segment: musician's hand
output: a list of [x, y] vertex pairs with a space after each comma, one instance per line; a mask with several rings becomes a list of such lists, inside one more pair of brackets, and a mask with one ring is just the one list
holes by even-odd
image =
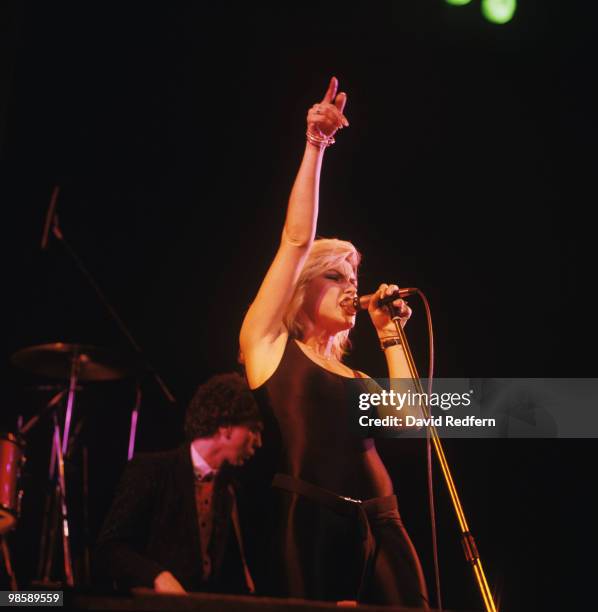
[[348, 126], [349, 122], [344, 115], [343, 112], [347, 99], [346, 93], [342, 92], [337, 95], [338, 81], [336, 77], [332, 77], [325, 95], [321, 102], [311, 107], [307, 115], [307, 122], [308, 130], [318, 136], [332, 137], [337, 130]]
[[[388, 308], [385, 306], [381, 308], [377, 307], [378, 300], [399, 290], [397, 285], [390, 285], [383, 283], [379, 287], [369, 305], [368, 311], [379, 337], [396, 335], [396, 328], [389, 314]], [[404, 299], [398, 298], [392, 302], [399, 312], [401, 326], [404, 327], [413, 312]]]
[[176, 578], [168, 571], [162, 571], [154, 580], [154, 589], [157, 593], [168, 594], [186, 594], [185, 590]]

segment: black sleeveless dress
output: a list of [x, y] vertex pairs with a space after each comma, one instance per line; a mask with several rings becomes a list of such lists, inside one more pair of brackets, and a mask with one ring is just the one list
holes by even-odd
[[[254, 461], [254, 473], [259, 473], [263, 487], [261, 493], [263, 509], [261, 542], [263, 594], [325, 600], [359, 599], [366, 602], [426, 607], [428, 596], [419, 560], [400, 518], [390, 479], [375, 450], [373, 440], [357, 436], [349, 426], [349, 399], [358, 385], [372, 384], [370, 380], [345, 377], [326, 370], [307, 357], [294, 340], [289, 339], [280, 363], [271, 377], [253, 392], [264, 419], [263, 447]], [[288, 481], [297, 482], [307, 494], [283, 488], [267, 488], [276, 473], [283, 473]], [[372, 547], [364, 574], [364, 520]], [[353, 500], [364, 500], [364, 504], [356, 504]]]

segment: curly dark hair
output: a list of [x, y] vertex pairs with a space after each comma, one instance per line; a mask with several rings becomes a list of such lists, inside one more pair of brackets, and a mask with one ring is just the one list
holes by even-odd
[[261, 424], [261, 418], [257, 404], [245, 380], [236, 372], [214, 375], [206, 382], [198, 387], [187, 408], [185, 420], [185, 437], [190, 441], [199, 438], [212, 436], [220, 427], [233, 426], [243, 424]]

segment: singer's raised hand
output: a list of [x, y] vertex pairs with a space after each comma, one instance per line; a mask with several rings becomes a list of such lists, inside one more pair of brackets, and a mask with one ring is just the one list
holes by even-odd
[[344, 92], [338, 93], [338, 80], [332, 76], [322, 100], [307, 112], [307, 140], [302, 160], [289, 197], [286, 217], [279, 248], [254, 300], [245, 317], [240, 335], [240, 348], [245, 360], [245, 368], [248, 381], [252, 388], [259, 387], [276, 369], [284, 352], [289, 331], [285, 322], [286, 313], [293, 297], [298, 280], [315, 238], [317, 223], [320, 173], [326, 148], [334, 142], [332, 137], [339, 128], [348, 126], [349, 122], [343, 113], [348, 98]]
[[[396, 335], [396, 329], [390, 315], [387, 307], [378, 307], [378, 300], [395, 292], [399, 291], [399, 286], [392, 284], [389, 285], [384, 283], [379, 286], [374, 296], [370, 301], [368, 309], [369, 314], [379, 336]], [[401, 325], [403, 328], [410, 317], [411, 317], [412, 311], [405, 300], [398, 298], [391, 303], [398, 309]]]
[[338, 130], [348, 126], [349, 122], [343, 113], [347, 100], [347, 94], [343, 92], [337, 94], [338, 86], [338, 80], [333, 76], [330, 81], [326, 92], [321, 102], [314, 105], [308, 110], [307, 119], [308, 130], [320, 136], [332, 137]]

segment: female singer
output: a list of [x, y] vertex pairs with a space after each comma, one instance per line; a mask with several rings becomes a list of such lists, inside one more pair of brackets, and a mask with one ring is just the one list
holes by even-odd
[[[311, 107], [307, 115], [307, 140], [301, 164], [291, 192], [280, 247], [243, 322], [239, 339], [248, 381], [265, 415], [264, 443], [277, 457], [272, 492], [275, 498], [270, 531], [274, 535], [267, 553], [272, 595], [330, 600], [359, 600], [364, 602], [427, 607], [428, 596], [419, 560], [401, 520], [392, 483], [371, 438], [361, 439], [351, 433], [345, 423], [347, 380], [368, 378], [363, 373], [350, 369], [342, 360], [356, 313], [352, 303], [357, 291], [357, 273], [360, 255], [351, 243], [335, 239], [315, 239], [320, 171], [326, 148], [334, 142], [334, 133], [350, 124], [343, 113], [347, 98], [346, 93], [337, 93], [337, 78], [332, 78], [322, 102]], [[385, 309], [377, 308], [377, 299], [370, 300], [369, 313], [386, 356], [389, 378], [408, 378], [409, 372], [393, 323]], [[403, 326], [412, 312], [403, 300], [395, 300]], [[380, 284], [376, 298], [391, 294], [399, 288], [392, 284]]]

